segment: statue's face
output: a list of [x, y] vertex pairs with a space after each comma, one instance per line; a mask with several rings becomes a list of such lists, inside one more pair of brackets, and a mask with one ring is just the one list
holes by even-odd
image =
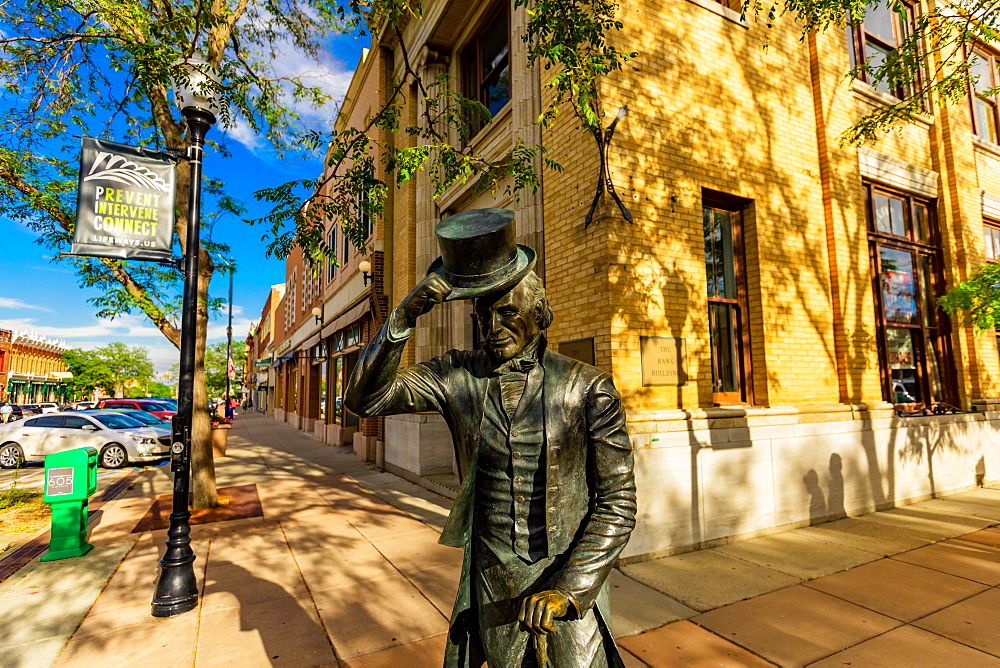
[[486, 343], [486, 349], [496, 360], [505, 361], [513, 358], [522, 350], [540, 333], [535, 312], [535, 304], [521, 282], [510, 291], [498, 297], [494, 296], [476, 299], [474, 303], [476, 315]]

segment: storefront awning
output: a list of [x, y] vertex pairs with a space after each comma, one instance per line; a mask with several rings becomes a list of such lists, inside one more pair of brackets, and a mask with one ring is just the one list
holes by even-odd
[[357, 320], [370, 311], [370, 299], [365, 299], [349, 310], [326, 325], [321, 332], [323, 338], [330, 336], [336, 332]]
[[313, 347], [319, 343], [320, 337], [320, 333], [316, 333], [304, 342], [300, 344], [299, 349], [301, 352], [308, 353]]
[[294, 356], [295, 351], [291, 351], [278, 358], [273, 364], [274, 367], [277, 367]]

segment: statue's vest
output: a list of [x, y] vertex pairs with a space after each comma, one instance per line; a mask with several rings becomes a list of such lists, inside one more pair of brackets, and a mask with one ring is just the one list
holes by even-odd
[[544, 411], [541, 388], [542, 369], [537, 368], [530, 372], [517, 408], [512, 418], [508, 418], [501, 401], [500, 378], [494, 377], [489, 380], [484, 407], [476, 484], [476, 532], [502, 563], [517, 556], [531, 564], [546, 555], [545, 500], [546, 471], [545, 452]]

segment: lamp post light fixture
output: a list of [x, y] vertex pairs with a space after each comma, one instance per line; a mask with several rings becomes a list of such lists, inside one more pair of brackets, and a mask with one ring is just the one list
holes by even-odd
[[373, 280], [372, 267], [371, 263], [367, 260], [362, 260], [358, 266], [359, 270], [362, 272], [364, 284], [364, 287], [368, 287], [369, 282]]
[[315, 319], [315, 324], [322, 324], [322, 313], [323, 313], [321, 308], [317, 306], [313, 308], [311, 312]]
[[184, 278], [178, 392], [178, 409], [172, 424], [171, 469], [173, 473], [173, 498], [164, 556], [159, 562], [161, 569], [151, 607], [153, 617], [171, 617], [194, 609], [198, 603], [198, 588], [193, 566], [195, 556], [190, 546], [190, 527], [189, 494], [192, 427], [193, 423], [198, 275], [200, 208], [203, 147], [207, 131], [214, 125], [220, 113], [212, 87], [219, 85], [213, 71], [205, 61], [193, 57], [177, 63], [176, 101], [188, 126], [188, 145], [186, 155], [189, 164], [190, 186], [185, 249], [183, 259]]

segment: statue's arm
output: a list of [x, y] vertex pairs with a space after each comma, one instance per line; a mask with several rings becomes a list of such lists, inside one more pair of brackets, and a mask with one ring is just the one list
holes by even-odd
[[430, 411], [440, 411], [444, 404], [444, 396], [438, 360], [399, 370], [401, 354], [416, 325], [417, 318], [442, 302], [451, 291], [451, 287], [438, 274], [430, 274], [415, 286], [392, 313], [383, 326], [362, 352], [346, 388], [344, 401], [347, 408], [361, 417]]
[[587, 407], [591, 473], [596, 487], [596, 496], [592, 511], [587, 517], [584, 530], [574, 545], [569, 559], [553, 588], [567, 593], [580, 615], [593, 606], [600, 589], [625, 546], [635, 525], [636, 507], [636, 491], [633, 467], [633, 456], [625, 424], [625, 416], [620, 397], [609, 375], [604, 374], [590, 388]]
[[344, 403], [349, 410], [362, 417], [431, 411], [440, 411], [443, 404], [443, 387], [436, 361], [399, 369], [401, 354], [413, 329], [401, 326], [395, 310], [386, 322], [361, 353], [345, 390]]

